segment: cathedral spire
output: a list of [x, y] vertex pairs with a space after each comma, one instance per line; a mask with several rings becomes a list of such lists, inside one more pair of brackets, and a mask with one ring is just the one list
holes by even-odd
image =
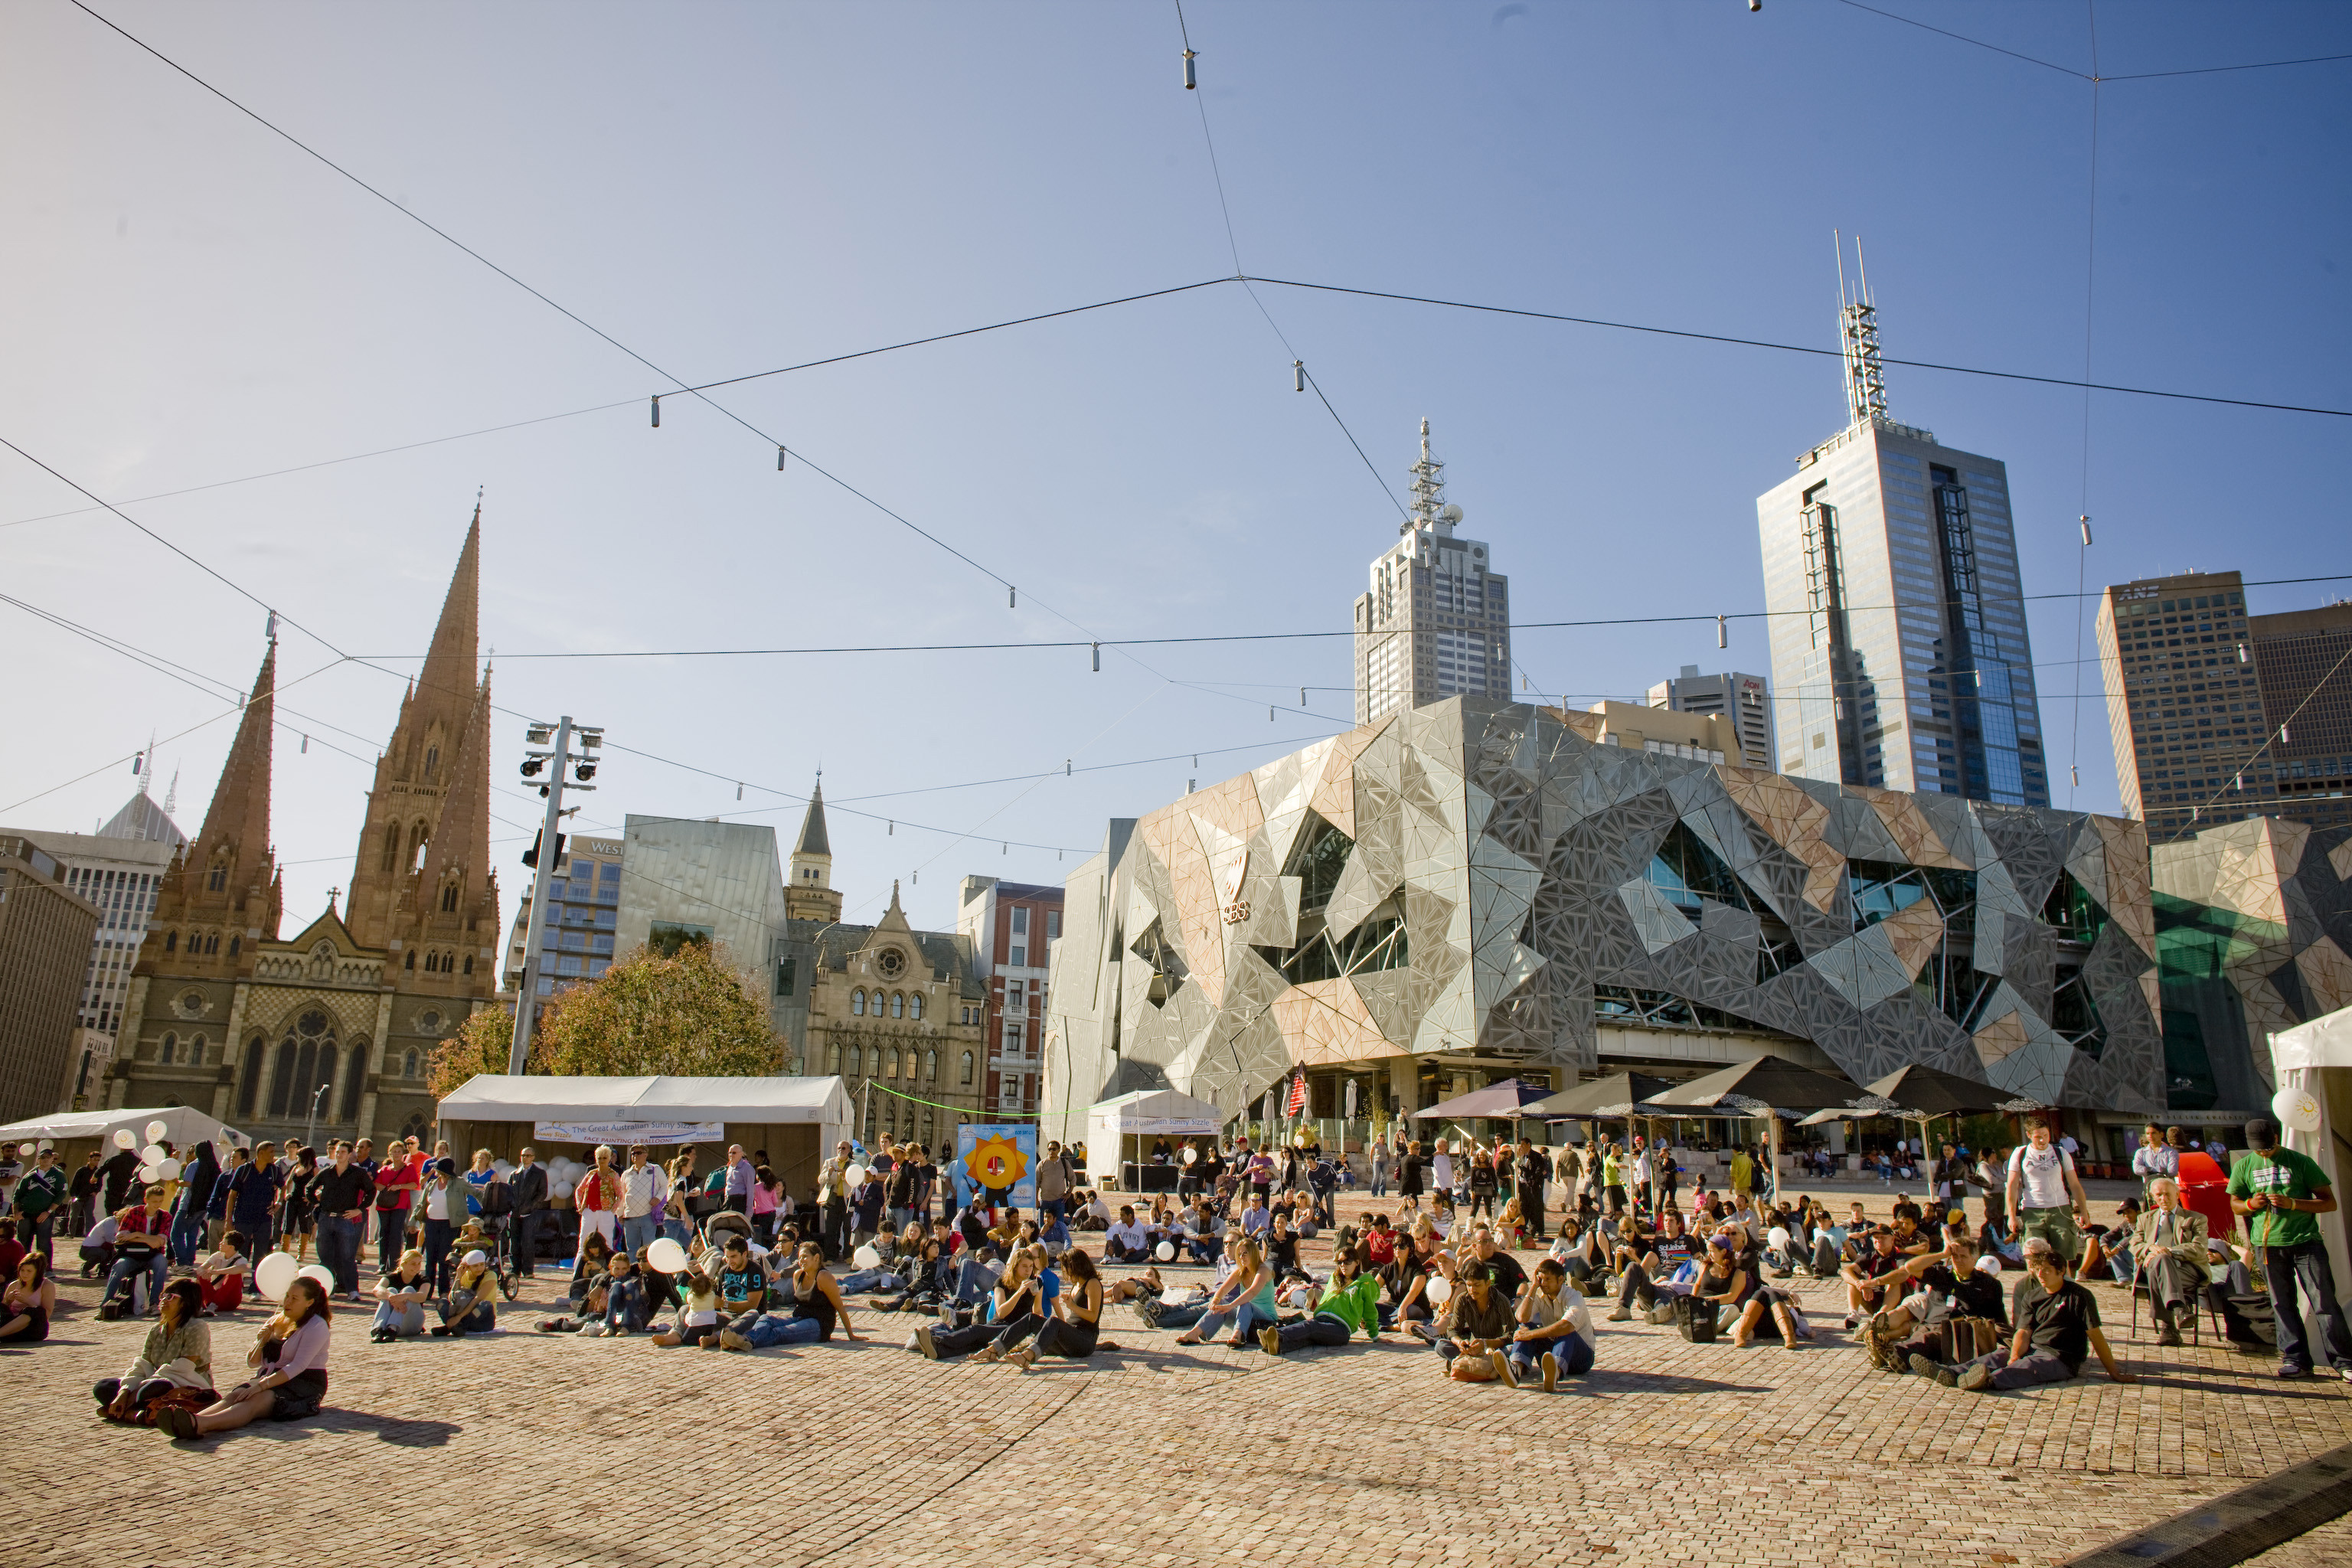
[[190, 861], [199, 876], [206, 878], [215, 865], [225, 868], [221, 890], [240, 893], [248, 887], [267, 884], [268, 873], [272, 757], [276, 642], [273, 638], [266, 652]]
[[487, 674], [478, 686], [471, 717], [448, 768], [449, 782], [423, 868], [420, 902], [436, 911], [446, 888], [454, 883], [457, 889], [452, 910], [468, 903], [482, 889], [490, 873], [488, 845], [488, 772], [490, 684]]
[[481, 504], [478, 501], [417, 684], [417, 704], [428, 710], [448, 710], [462, 714], [470, 707], [477, 688], [476, 663], [478, 632], [478, 555]]

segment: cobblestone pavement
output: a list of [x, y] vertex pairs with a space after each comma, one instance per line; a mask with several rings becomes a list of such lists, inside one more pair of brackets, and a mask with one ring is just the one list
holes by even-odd
[[[1973, 1395], [1873, 1371], [1838, 1327], [1843, 1306], [1832, 1289], [1792, 1280], [1824, 1334], [1810, 1348], [1695, 1346], [1647, 1323], [1601, 1324], [1600, 1369], [1559, 1395], [1444, 1383], [1433, 1352], [1408, 1340], [1287, 1356], [1177, 1346], [1118, 1307], [1107, 1316], [1123, 1352], [1035, 1369], [933, 1363], [903, 1349], [911, 1321], [860, 1310], [856, 1324], [875, 1342], [737, 1356], [528, 1332], [527, 1309], [557, 1294], [545, 1275], [494, 1337], [371, 1347], [356, 1312], [339, 1318], [329, 1411], [193, 1447], [95, 1420], [86, 1389], [134, 1354], [144, 1327], [95, 1321], [93, 1286], [74, 1280], [52, 1341], [0, 1357], [17, 1425], [0, 1456], [0, 1482], [19, 1504], [0, 1525], [0, 1560], [26, 1565], [253, 1561], [257, 1528], [318, 1561], [348, 1563], [425, 1546], [470, 1563], [672, 1563], [1108, 1565], [1338, 1561], [1355, 1565], [1827, 1563], [1853, 1568], [2051, 1563], [2352, 1439], [2352, 1397], [2336, 1382], [2276, 1384], [2269, 1363], [2217, 1346], [2158, 1352], [2146, 1329], [2130, 1341], [2121, 1290], [2099, 1289], [2120, 1354], [2146, 1381], [2123, 1388], [2097, 1377], [2014, 1395]], [[2268, 1553], [2269, 1568], [2344, 1563], [2351, 1539], [2341, 1523]], [[215, 1323], [220, 1359], [241, 1358], [260, 1313]]]

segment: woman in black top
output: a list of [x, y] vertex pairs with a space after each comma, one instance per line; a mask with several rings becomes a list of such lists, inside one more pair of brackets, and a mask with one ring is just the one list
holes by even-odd
[[1765, 1284], [1759, 1259], [1752, 1245], [1740, 1259], [1740, 1287], [1730, 1303], [1739, 1311], [1731, 1334], [1734, 1348], [1744, 1348], [1757, 1337], [1778, 1339], [1793, 1350], [1799, 1342], [1792, 1305], [1787, 1294]]
[[1425, 1165], [1420, 1143], [1412, 1142], [1400, 1166], [1398, 1192], [1405, 1205], [1418, 1209], [1425, 1186]]
[[1034, 1342], [1011, 1352], [1004, 1359], [1020, 1370], [1026, 1372], [1042, 1353], [1083, 1361], [1099, 1349], [1118, 1352], [1119, 1345], [1099, 1339], [1099, 1319], [1104, 1303], [1104, 1283], [1090, 1256], [1083, 1249], [1074, 1249], [1064, 1255], [1061, 1263], [1071, 1281], [1056, 1296], [1054, 1314], [1039, 1330]]
[[1266, 1245], [1269, 1264], [1277, 1281], [1286, 1280], [1291, 1275], [1298, 1273], [1298, 1237], [1291, 1232], [1288, 1215], [1284, 1211], [1276, 1211], [1271, 1221]]

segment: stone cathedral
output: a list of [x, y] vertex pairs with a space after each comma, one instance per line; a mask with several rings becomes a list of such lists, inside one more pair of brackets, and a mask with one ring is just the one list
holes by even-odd
[[205, 824], [164, 876], [127, 1001], [125, 1037], [105, 1092], [110, 1106], [192, 1105], [257, 1138], [388, 1137], [427, 1130], [436, 1112], [425, 1079], [429, 1048], [497, 995], [498, 886], [488, 850], [490, 680], [477, 655], [480, 512], [476, 507], [422, 671], [403, 695], [391, 741], [377, 763], [346, 898], [331, 891], [325, 909], [291, 939], [280, 938], [283, 885], [269, 840], [276, 643], [267, 650]]

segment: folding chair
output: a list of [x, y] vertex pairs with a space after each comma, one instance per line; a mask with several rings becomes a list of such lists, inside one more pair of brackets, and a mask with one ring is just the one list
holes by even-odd
[[[2213, 1306], [2210, 1291], [2200, 1282], [2188, 1304], [2189, 1338], [2192, 1348], [2201, 1348], [2201, 1310], [2214, 1318], [2217, 1332], [2227, 1335], [2218, 1310]], [[2140, 1305], [2144, 1299], [2151, 1301], [2151, 1323], [2153, 1327], [2152, 1288], [2142, 1280], [2142, 1258], [2136, 1248], [2132, 1256], [2132, 1272], [2127, 1287], [2131, 1301], [2131, 1336], [2137, 1340]]]

